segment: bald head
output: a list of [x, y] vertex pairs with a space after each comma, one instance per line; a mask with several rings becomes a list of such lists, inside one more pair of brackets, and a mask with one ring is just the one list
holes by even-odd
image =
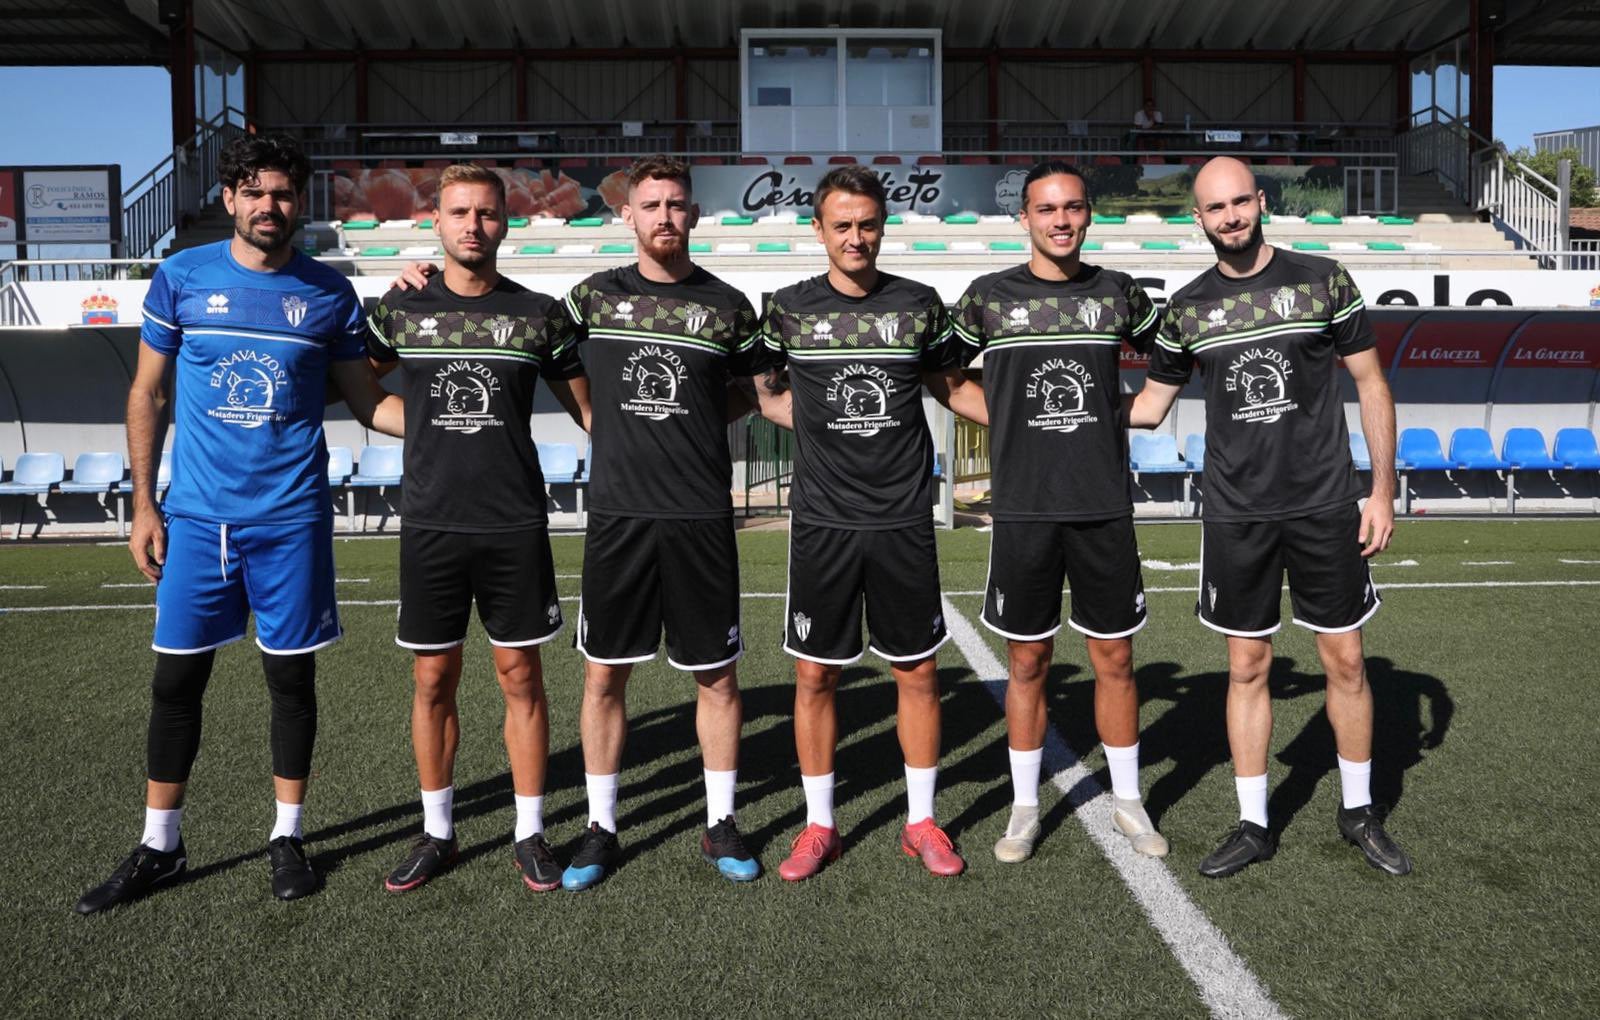
[[1248, 165], [1232, 157], [1217, 157], [1206, 163], [1196, 175], [1194, 185], [1195, 213], [1198, 221], [1220, 258], [1239, 257], [1252, 258], [1262, 245], [1261, 217], [1264, 211], [1264, 197], [1257, 186], [1254, 174]]
[[1233, 157], [1219, 156], [1207, 161], [1196, 175], [1193, 188], [1196, 205], [1202, 208], [1209, 200], [1229, 200], [1242, 192], [1253, 192], [1257, 191], [1255, 175], [1248, 165]]

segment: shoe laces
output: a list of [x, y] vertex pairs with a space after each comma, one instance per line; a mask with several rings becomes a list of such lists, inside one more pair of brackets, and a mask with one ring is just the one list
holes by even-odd
[[799, 855], [802, 851], [812, 857], [820, 858], [826, 855], [827, 849], [827, 837], [826, 830], [816, 825], [807, 825], [796, 837], [791, 845], [792, 855]]
[[939, 826], [931, 824], [913, 839], [919, 851], [923, 850], [928, 843], [932, 842], [937, 849], [941, 849], [947, 852], [954, 852], [953, 843], [945, 832]]
[[726, 851], [732, 856], [741, 858], [747, 856], [746, 849], [742, 841], [742, 836], [731, 817], [722, 821], [708, 831], [711, 841], [720, 848]]

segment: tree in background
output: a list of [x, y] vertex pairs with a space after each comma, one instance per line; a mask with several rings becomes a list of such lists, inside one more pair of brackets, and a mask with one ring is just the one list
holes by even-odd
[[[1523, 146], [1510, 156], [1514, 161], [1525, 164], [1535, 172], [1553, 183], [1557, 177], [1557, 165], [1560, 159], [1569, 159], [1572, 163], [1571, 190], [1571, 204], [1573, 208], [1600, 206], [1600, 192], [1597, 192], [1595, 170], [1582, 164], [1579, 151], [1573, 146], [1561, 150], [1534, 152]], [[1512, 170], [1522, 176], [1514, 163]]]

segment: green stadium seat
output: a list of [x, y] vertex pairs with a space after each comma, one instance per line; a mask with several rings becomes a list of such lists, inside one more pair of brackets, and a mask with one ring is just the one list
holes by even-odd
[[1099, 251], [1103, 250], [1103, 242], [1092, 240], [1086, 241], [1081, 246], [1082, 250], [1089, 251]]
[[1384, 241], [1370, 241], [1366, 243], [1367, 249], [1372, 251], [1389, 252], [1405, 251], [1404, 245], [1398, 242]]
[[568, 220], [567, 225], [572, 227], [589, 228], [603, 226], [604, 220], [599, 217], [585, 217]]
[[754, 221], [753, 217], [741, 216], [722, 216], [719, 221], [721, 226], [748, 226], [753, 225]]
[[689, 252], [692, 254], [699, 254], [710, 253], [712, 250], [712, 245], [707, 242], [691, 242], [689, 246]]
[[508, 227], [513, 228], [526, 228], [529, 224], [529, 218], [525, 217], [510, 217], [507, 221]]
[[989, 250], [994, 251], [1020, 252], [1025, 250], [1025, 246], [1023, 242], [1017, 241], [992, 241], [989, 245]]
[[808, 215], [797, 216], [795, 223], [798, 225], [810, 225], [812, 221], [812, 217]]
[[887, 217], [885, 221], [887, 225], [900, 225], [904, 223], [903, 217], [898, 214], [892, 214]]
[[1165, 217], [1165, 223], [1175, 225], [1193, 225], [1195, 222], [1193, 215], [1188, 214], [1178, 215]]
[[1122, 225], [1127, 223], [1127, 216], [1117, 215], [1111, 215], [1093, 214], [1092, 219], [1092, 223], [1098, 225]]
[[372, 230], [376, 230], [379, 225], [375, 220], [358, 220], [356, 221], [348, 221], [343, 224], [343, 229], [349, 231], [354, 230], [359, 231]]
[[974, 214], [952, 214], [944, 217], [944, 223], [954, 225], [976, 225], [978, 222], [978, 217]]
[[1292, 246], [1294, 250], [1301, 251], [1329, 251], [1329, 246], [1326, 242], [1316, 241], [1295, 241]]
[[396, 256], [400, 254], [400, 249], [395, 246], [371, 246], [360, 249], [362, 257], [377, 257]]
[[517, 254], [524, 255], [548, 255], [555, 254], [556, 250], [556, 245], [548, 243], [523, 245], [517, 249]]
[[433, 228], [433, 220], [431, 219], [418, 220], [415, 225], [417, 229], [430, 230]]
[[1323, 214], [1316, 214], [1306, 217], [1306, 222], [1315, 225], [1340, 225], [1343, 221], [1341, 217], [1333, 215]]
[[915, 241], [912, 246], [912, 250], [922, 252], [946, 251], [947, 247], [946, 243], [941, 241]]
[[756, 251], [763, 253], [786, 253], [792, 251], [791, 246], [788, 242], [780, 241], [775, 241], [771, 242], [759, 242], [756, 246]]
[[1411, 226], [1415, 224], [1415, 220], [1411, 217], [1384, 215], [1378, 217], [1378, 223], [1387, 226]]
[[602, 243], [599, 248], [599, 253], [604, 254], [631, 254], [634, 250], [633, 244], [624, 242]]
[[1159, 240], [1147, 240], [1141, 243], [1141, 248], [1145, 250], [1162, 251], [1174, 251], [1179, 250], [1179, 242]]

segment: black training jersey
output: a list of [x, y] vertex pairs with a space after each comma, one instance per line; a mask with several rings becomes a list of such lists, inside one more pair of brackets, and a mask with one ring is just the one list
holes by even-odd
[[590, 381], [594, 467], [589, 491], [593, 510], [620, 516], [711, 518], [731, 515], [732, 468], [727, 436], [728, 384], [732, 378], [752, 375], [749, 362], [755, 344], [756, 314], [744, 294], [699, 267], [681, 283], [648, 281], [634, 264], [595, 274], [572, 288], [565, 301], [577, 324], [581, 351]]
[[933, 448], [922, 405], [922, 373], [948, 369], [959, 362], [946, 308], [931, 287], [881, 272], [872, 292], [856, 299], [837, 292], [823, 275], [777, 291], [771, 299], [763, 320], [756, 372], [787, 365], [793, 393], [792, 408], [796, 445], [791, 506], [795, 521], [849, 529], [889, 529], [927, 520], [931, 512]]
[[1171, 296], [1147, 377], [1173, 386], [1185, 383], [1198, 363], [1204, 382], [1206, 416], [1205, 515], [1213, 519], [1247, 521], [1311, 514], [1353, 501], [1361, 492], [1350, 453], [1341, 395], [1334, 377], [1335, 358], [1373, 348], [1376, 340], [1361, 297], [1344, 266], [1332, 260], [1276, 248], [1266, 267], [1251, 277], [1229, 278], [1214, 267]]
[[1073, 278], [1058, 282], [1038, 278], [1026, 264], [975, 279], [959, 301], [953, 319], [967, 363], [983, 354], [983, 378], [990, 419], [994, 519], [1056, 521], [1105, 519], [1130, 514], [1132, 507], [1126, 430], [1119, 425], [1121, 344], [1125, 341], [1142, 353], [1150, 349], [1158, 324], [1158, 312], [1144, 291], [1125, 273], [1084, 264]]
[[491, 292], [478, 298], [458, 295], [446, 288], [443, 273], [434, 275], [422, 290], [390, 289], [369, 318], [368, 352], [376, 361], [400, 361], [406, 424], [406, 449], [402, 512], [406, 526], [477, 533], [517, 530], [547, 525], [544, 481], [529, 426], [537, 378], [568, 379], [583, 373], [575, 353], [573, 324], [559, 301], [502, 277]]

